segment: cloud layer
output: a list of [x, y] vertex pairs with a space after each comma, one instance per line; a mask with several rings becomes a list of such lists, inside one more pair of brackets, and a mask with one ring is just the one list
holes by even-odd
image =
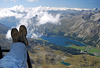
[[25, 0], [29, 2], [37, 1], [39, 0]]
[[[28, 36], [32, 38], [35, 37], [39, 37], [43, 34], [38, 34], [38, 32], [36, 32], [37, 29], [40, 25], [48, 23], [57, 24], [59, 23], [59, 20], [60, 14], [54, 15], [50, 13], [48, 13], [48, 11], [42, 7], [29, 8], [25, 8], [21, 5], [19, 6], [15, 6], [11, 8], [9, 8], [1, 9], [0, 12], [1, 16], [0, 14], [0, 19], [7, 17], [12, 17], [13, 16], [17, 19], [19, 19], [19, 23], [18, 21], [17, 25], [11, 27], [16, 27], [17, 29], [21, 26], [19, 25], [25, 25], [27, 27], [28, 31]], [[11, 38], [11, 30], [8, 30], [7, 35], [6, 33], [6, 38], [9, 38], [7, 39]]]
[[[16, 19], [20, 19], [19, 20], [17, 23], [17, 25], [11, 27], [16, 27], [18, 29], [20, 25], [25, 25], [27, 27], [28, 31], [28, 37], [32, 37], [31, 38], [35, 37], [39, 37], [43, 34], [42, 33], [40, 34], [37, 32], [36, 31], [40, 25], [48, 23], [57, 24], [59, 23], [60, 14], [58, 14], [54, 15], [48, 12], [50, 10], [56, 11], [61, 10], [69, 10], [67, 9], [74, 10], [79, 10], [79, 11], [84, 9], [72, 8], [64, 8], [50, 7], [40, 7], [42, 6], [38, 7], [30, 8], [25, 8], [21, 5], [17, 6], [16, 6], [9, 8], [0, 9], [0, 19], [8, 17], [12, 17], [12, 16], [16, 18]], [[11, 37], [10, 33], [11, 35], [11, 30], [8, 30], [6, 37], [6, 38], [10, 39], [8, 38], [12, 38]], [[35, 1], [33, 0], [27, 0], [30, 1]], [[85, 8], [84, 10], [86, 10]]]
[[23, 16], [23, 14], [17, 12], [24, 12], [24, 8], [21, 4], [20, 6], [15, 6], [11, 8], [8, 8], [0, 9], [0, 18], [2, 18], [14, 16], [17, 18], [22, 18]]
[[[3, 0], [6, 2], [10, 1], [15, 3], [19, 0]], [[39, 1], [37, 0], [25, 0], [25, 1], [30, 2]], [[23, 1], [24, 1], [24, 0], [23, 0]]]

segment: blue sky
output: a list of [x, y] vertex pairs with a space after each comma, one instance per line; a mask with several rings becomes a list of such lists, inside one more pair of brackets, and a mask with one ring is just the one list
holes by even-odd
[[0, 8], [5, 8], [12, 7], [16, 5], [23, 5], [25, 7], [36, 7], [40, 6], [47, 7], [61, 7], [74, 8], [91, 8], [89, 9], [94, 8], [100, 8], [100, 0], [0, 0]]

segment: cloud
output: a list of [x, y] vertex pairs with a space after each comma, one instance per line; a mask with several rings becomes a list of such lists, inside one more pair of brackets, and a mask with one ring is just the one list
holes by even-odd
[[25, 0], [29, 2], [37, 1], [39, 0]]
[[[16, 18], [22, 18], [24, 14], [20, 14], [25, 11], [24, 10], [24, 9], [22, 5], [18, 5], [20, 6], [15, 6], [11, 8], [5, 8], [0, 10], [0, 18], [2, 18], [14, 16]], [[21, 13], [18, 13], [19, 12]]]
[[9, 39], [11, 39], [11, 30], [8, 30], [7, 35], [6, 33], [6, 38]]
[[46, 12], [42, 14], [38, 17], [39, 22], [37, 23], [42, 24], [46, 24], [47, 22], [51, 22], [53, 24], [58, 24], [59, 20], [60, 14], [55, 15], [57, 16], [52, 16], [54, 15], [47, 13], [49, 12]]
[[[50, 10], [54, 11], [63, 10], [69, 10], [67, 9], [74, 10], [79, 10], [79, 11], [83, 9], [73, 8], [66, 8], [52, 7], [43, 7], [39, 6], [41, 7], [28, 8], [24, 8], [24, 6], [23, 5], [19, 5], [17, 6], [16, 6], [9, 8], [0, 9], [0, 19], [8, 17], [12, 17], [13, 15], [16, 19], [20, 19], [19, 20], [17, 23], [17, 25], [13, 26], [17, 28], [17, 30], [20, 26], [21, 25], [25, 25], [27, 27], [28, 31], [28, 37], [32, 37], [31, 38], [35, 37], [39, 37], [43, 34], [41, 33], [36, 32], [38, 31], [38, 27], [41, 25], [48, 23], [57, 24], [59, 24], [59, 19], [60, 21], [59, 17], [60, 19], [60, 14], [58, 14], [52, 15], [54, 14], [47, 12]], [[11, 38], [11, 35], [10, 34], [11, 30], [10, 29], [7, 33], [6, 38], [9, 38], [7, 39]]]
[[11, 1], [15, 3], [16, 3], [16, 0], [9, 0]]
[[10, 1], [16, 3], [17, 0], [3, 0], [6, 2]]
[[[17, 6], [15, 6], [11, 8], [1, 9], [0, 14], [1, 14], [0, 17], [1, 18], [9, 17], [14, 16], [14, 17], [19, 19], [19, 23], [18, 21], [17, 25], [14, 26], [18, 29], [20, 26], [21, 25], [25, 25], [27, 27], [28, 31], [28, 37], [32, 37], [31, 38], [35, 37], [36, 38], [41, 36], [42, 34], [43, 33], [38, 33], [37, 31], [39, 26], [43, 24], [50, 23], [54, 24], [58, 24], [59, 22], [59, 20], [60, 14], [52, 15], [54, 14], [48, 13], [48, 10], [47, 12], [46, 8], [40, 6], [40, 7], [29, 8], [25, 8], [21, 5]], [[10, 32], [12, 31], [10, 30], [9, 29], [6, 35], [6, 38], [10, 39], [11, 37]]]
[[[69, 10], [67, 9], [75, 10], [79, 10], [79, 11], [83, 9], [73, 8], [65, 8], [51, 7], [40, 7], [42, 6], [38, 7], [30, 8], [25, 8], [21, 5], [18, 6], [15, 6], [10, 8], [0, 9], [0, 18], [2, 18], [14, 16], [14, 17], [19, 19], [19, 20], [15, 26], [17, 29], [21, 26], [19, 25], [25, 25], [27, 27], [28, 33], [28, 37], [32, 38], [35, 37], [35, 38], [40, 37], [44, 34], [40, 33], [38, 33], [38, 27], [41, 25], [48, 23], [55, 24], [59, 24], [60, 22], [59, 23], [60, 18], [59, 20], [60, 16], [60, 14], [58, 14], [52, 15], [54, 14], [47, 12], [50, 10], [56, 11], [61, 10]], [[11, 38], [10, 32], [12, 31], [10, 30], [9, 29], [6, 35], [6, 38], [9, 38], [7, 39]]]

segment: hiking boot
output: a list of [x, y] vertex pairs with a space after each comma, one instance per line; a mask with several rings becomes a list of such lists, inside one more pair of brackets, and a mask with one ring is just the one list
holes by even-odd
[[11, 33], [12, 39], [14, 43], [17, 42], [18, 42], [20, 34], [19, 36], [19, 34], [18, 30], [15, 28], [14, 27], [11, 31]]
[[27, 33], [27, 30], [25, 26], [23, 25], [21, 25], [19, 29], [20, 36], [21, 38], [21, 42], [25, 44], [27, 46], [28, 45], [28, 41], [26, 37]]

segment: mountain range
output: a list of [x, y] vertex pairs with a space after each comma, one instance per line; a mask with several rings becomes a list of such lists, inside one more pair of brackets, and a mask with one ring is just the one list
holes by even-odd
[[69, 12], [70, 13], [66, 12], [62, 13], [62, 15], [60, 17], [60, 24], [56, 25], [48, 23], [50, 24], [46, 24], [42, 25], [38, 28], [41, 28], [37, 31], [41, 32], [45, 33], [43, 34], [47, 36], [52, 36], [52, 35], [56, 36], [60, 36], [65, 37], [79, 41], [84, 43], [85, 44], [89, 45], [94, 46], [100, 47], [100, 11], [98, 10], [99, 11], [93, 10], [95, 11], [85, 11]]
[[[98, 8], [94, 9], [81, 9], [79, 10], [78, 8], [74, 9], [76, 8], [71, 9], [73, 8], [59, 8], [51, 7], [53, 8], [47, 7], [40, 7], [42, 6], [35, 8], [25, 8], [21, 5], [19, 6], [15, 6], [11, 8], [1, 9], [0, 13], [4, 15], [0, 15], [1, 19], [0, 17], [0, 23], [6, 26], [7, 27], [11, 28], [13, 27], [17, 27], [22, 24], [26, 25], [26, 26], [28, 30], [29, 34], [28, 34], [31, 38], [37, 35], [38, 38], [38, 34], [42, 34], [48, 36], [52, 36], [52, 35], [56, 36], [60, 36], [65, 37], [79, 41], [84, 43], [85, 44], [97, 47], [100, 47], [100, 10]], [[7, 28], [2, 28], [2, 25], [1, 27], [2, 29], [0, 30], [1, 32], [2, 33], [7, 31]]]

